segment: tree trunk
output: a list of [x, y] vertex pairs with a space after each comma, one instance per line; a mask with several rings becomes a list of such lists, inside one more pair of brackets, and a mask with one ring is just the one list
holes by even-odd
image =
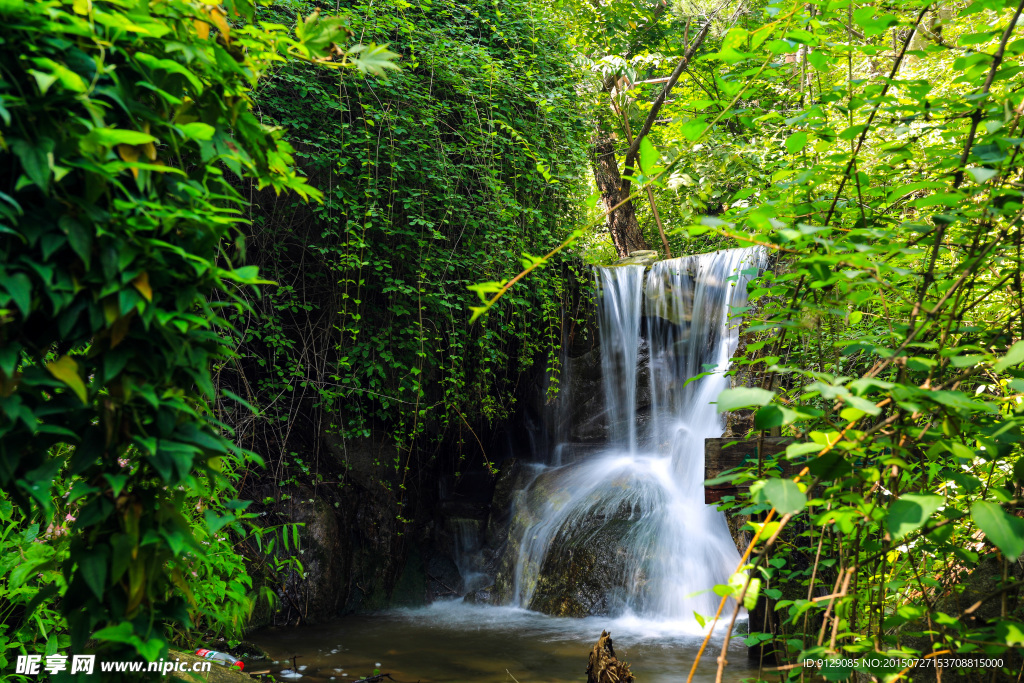
[[[602, 196], [606, 209], [612, 209], [629, 195], [622, 191], [622, 184], [617, 163], [612, 139], [608, 137], [601, 137], [596, 140], [593, 150], [593, 167], [596, 184]], [[626, 202], [607, 215], [607, 223], [612, 240], [620, 258], [626, 258], [630, 252], [649, 248], [643, 237], [631, 200]]]

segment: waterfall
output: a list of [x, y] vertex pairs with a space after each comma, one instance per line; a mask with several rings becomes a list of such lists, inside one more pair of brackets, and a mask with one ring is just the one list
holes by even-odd
[[[512, 586], [513, 601], [527, 608], [563, 615], [630, 614], [653, 620], [688, 621], [698, 628], [692, 613], [714, 614], [718, 599], [709, 589], [727, 580], [739, 559], [723, 514], [703, 502], [703, 439], [722, 435], [724, 424], [712, 402], [729, 383], [724, 374], [738, 343], [737, 318], [730, 309], [746, 303], [746, 284], [763, 267], [766, 256], [762, 249], [736, 249], [657, 262], [646, 275], [641, 265], [597, 269], [602, 376], [610, 439], [601, 451], [573, 464], [546, 468], [536, 477], [517, 508], [520, 530]], [[638, 391], [649, 390], [650, 418], [638, 425]], [[647, 363], [649, 387], [638, 386], [639, 367]]]

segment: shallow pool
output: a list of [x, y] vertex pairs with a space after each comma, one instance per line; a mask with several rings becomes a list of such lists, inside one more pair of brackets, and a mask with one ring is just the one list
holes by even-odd
[[[685, 681], [703, 637], [695, 622], [660, 622], [639, 618], [601, 618], [572, 619], [551, 617], [517, 608], [477, 606], [456, 602], [442, 602], [423, 608], [341, 618], [331, 623], [300, 628], [262, 631], [251, 639], [281, 663], [272, 667], [274, 671], [292, 667], [291, 657], [297, 655], [296, 666], [303, 667], [300, 682], [354, 681], [380, 671], [400, 683], [554, 683], [584, 681], [589, 652], [604, 629], [611, 633], [618, 659], [628, 661], [638, 683], [677, 683]], [[757, 674], [748, 662], [740, 633], [731, 642], [724, 682], [736, 683]], [[715, 679], [716, 663], [723, 637], [717, 634], [703, 656], [694, 681], [712, 683]]]

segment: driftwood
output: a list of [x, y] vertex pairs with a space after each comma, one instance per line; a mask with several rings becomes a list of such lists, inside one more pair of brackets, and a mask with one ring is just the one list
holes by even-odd
[[393, 681], [394, 681], [390, 673], [384, 673], [382, 674], [378, 674], [354, 681], [353, 683], [381, 683], [385, 677]]
[[608, 632], [602, 630], [602, 635], [590, 653], [589, 662], [587, 669], [587, 683], [634, 683], [636, 678], [631, 674], [628, 663], [617, 660], [613, 647], [613, 642]]
[[385, 678], [389, 679], [393, 681], [394, 680], [391, 676], [391, 674], [378, 674], [365, 678], [361, 678], [356, 681], [352, 681], [352, 683], [381, 683]]

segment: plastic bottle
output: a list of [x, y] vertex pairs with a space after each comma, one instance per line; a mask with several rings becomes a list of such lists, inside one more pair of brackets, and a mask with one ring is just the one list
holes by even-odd
[[225, 666], [234, 667], [240, 670], [244, 670], [244, 663], [228, 654], [216, 651], [200, 648], [195, 651], [195, 654], [205, 659], [217, 662]]

